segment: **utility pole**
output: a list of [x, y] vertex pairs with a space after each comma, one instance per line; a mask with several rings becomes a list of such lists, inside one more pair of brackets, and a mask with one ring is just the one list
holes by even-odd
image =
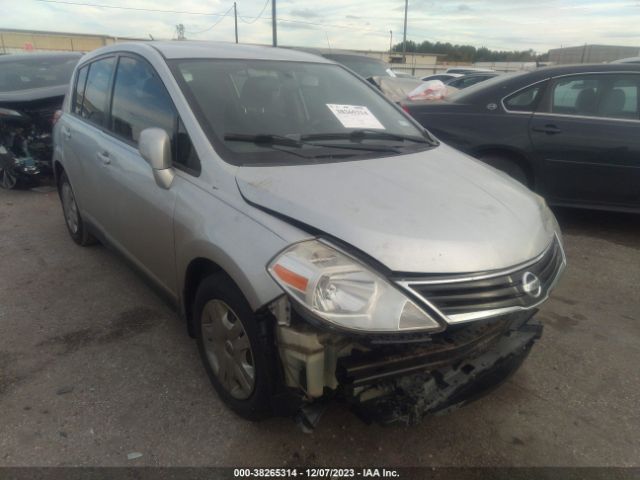
[[389, 54], [393, 53], [392, 52], [393, 38], [393, 33], [391, 29], [390, 31], [390, 43]]
[[237, 45], [238, 41], [238, 27], [237, 10], [237, 6], [235, 1], [234, 3], [234, 13], [235, 33], [235, 42]]
[[403, 42], [403, 46], [402, 53], [403, 63], [406, 63], [406, 42], [407, 24], [408, 4], [408, 0], [405, 0], [405, 4], [404, 25]]
[[271, 0], [272, 6], [272, 31], [273, 47], [277, 47], [277, 34], [276, 13], [276, 0]]
[[179, 24], [177, 25], [176, 26], [176, 34], [177, 40], [185, 40], [185, 28], [183, 24]]

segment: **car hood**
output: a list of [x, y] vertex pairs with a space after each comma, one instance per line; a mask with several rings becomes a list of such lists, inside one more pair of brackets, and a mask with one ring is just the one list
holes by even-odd
[[62, 85], [13, 91], [9, 92], [0, 92], [0, 102], [10, 103], [21, 102], [27, 102], [56, 97], [63, 97], [66, 93], [68, 89], [68, 85]]
[[553, 239], [555, 220], [540, 198], [504, 174], [445, 145], [430, 150], [407, 155], [338, 163], [268, 167], [240, 167], [237, 171], [237, 184], [244, 198], [251, 203], [290, 218], [324, 232], [363, 251], [394, 272], [419, 273], [450, 273], [477, 272], [509, 267], [531, 259], [543, 251]]

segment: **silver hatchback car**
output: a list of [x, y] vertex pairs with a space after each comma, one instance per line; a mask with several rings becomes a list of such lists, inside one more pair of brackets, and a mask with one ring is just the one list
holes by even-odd
[[87, 245], [98, 239], [115, 247], [176, 305], [198, 347], [207, 373], [220, 397], [234, 410], [248, 419], [295, 413], [304, 425], [311, 427], [329, 398], [348, 402], [359, 414], [384, 422], [414, 422], [426, 414], [462, 404], [489, 390], [518, 368], [543, 330], [533, 318], [538, 306], [547, 299], [566, 263], [558, 224], [543, 199], [501, 173], [441, 143], [373, 87], [345, 67], [319, 57], [293, 50], [217, 43], [153, 42], [107, 46], [86, 55], [79, 63], [54, 132], [56, 177], [68, 230], [75, 243]]

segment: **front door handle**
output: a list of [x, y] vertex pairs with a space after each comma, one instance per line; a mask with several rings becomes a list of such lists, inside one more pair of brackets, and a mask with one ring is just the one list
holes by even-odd
[[110, 165], [111, 161], [110, 155], [108, 151], [104, 151], [102, 152], [96, 154], [96, 155], [99, 160], [105, 165]]
[[546, 125], [538, 127], [533, 127], [532, 130], [536, 132], [543, 133], [547, 133], [545, 134], [552, 135], [557, 134], [563, 132], [560, 128], [555, 125], [551, 124], [546, 124]]

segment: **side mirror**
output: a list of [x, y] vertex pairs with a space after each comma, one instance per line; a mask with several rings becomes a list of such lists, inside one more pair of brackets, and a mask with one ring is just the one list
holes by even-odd
[[158, 128], [146, 128], [140, 134], [138, 144], [138, 149], [141, 155], [150, 165], [153, 171], [154, 178], [158, 186], [169, 190], [175, 175], [172, 165], [171, 144], [170, 139], [165, 130]]

